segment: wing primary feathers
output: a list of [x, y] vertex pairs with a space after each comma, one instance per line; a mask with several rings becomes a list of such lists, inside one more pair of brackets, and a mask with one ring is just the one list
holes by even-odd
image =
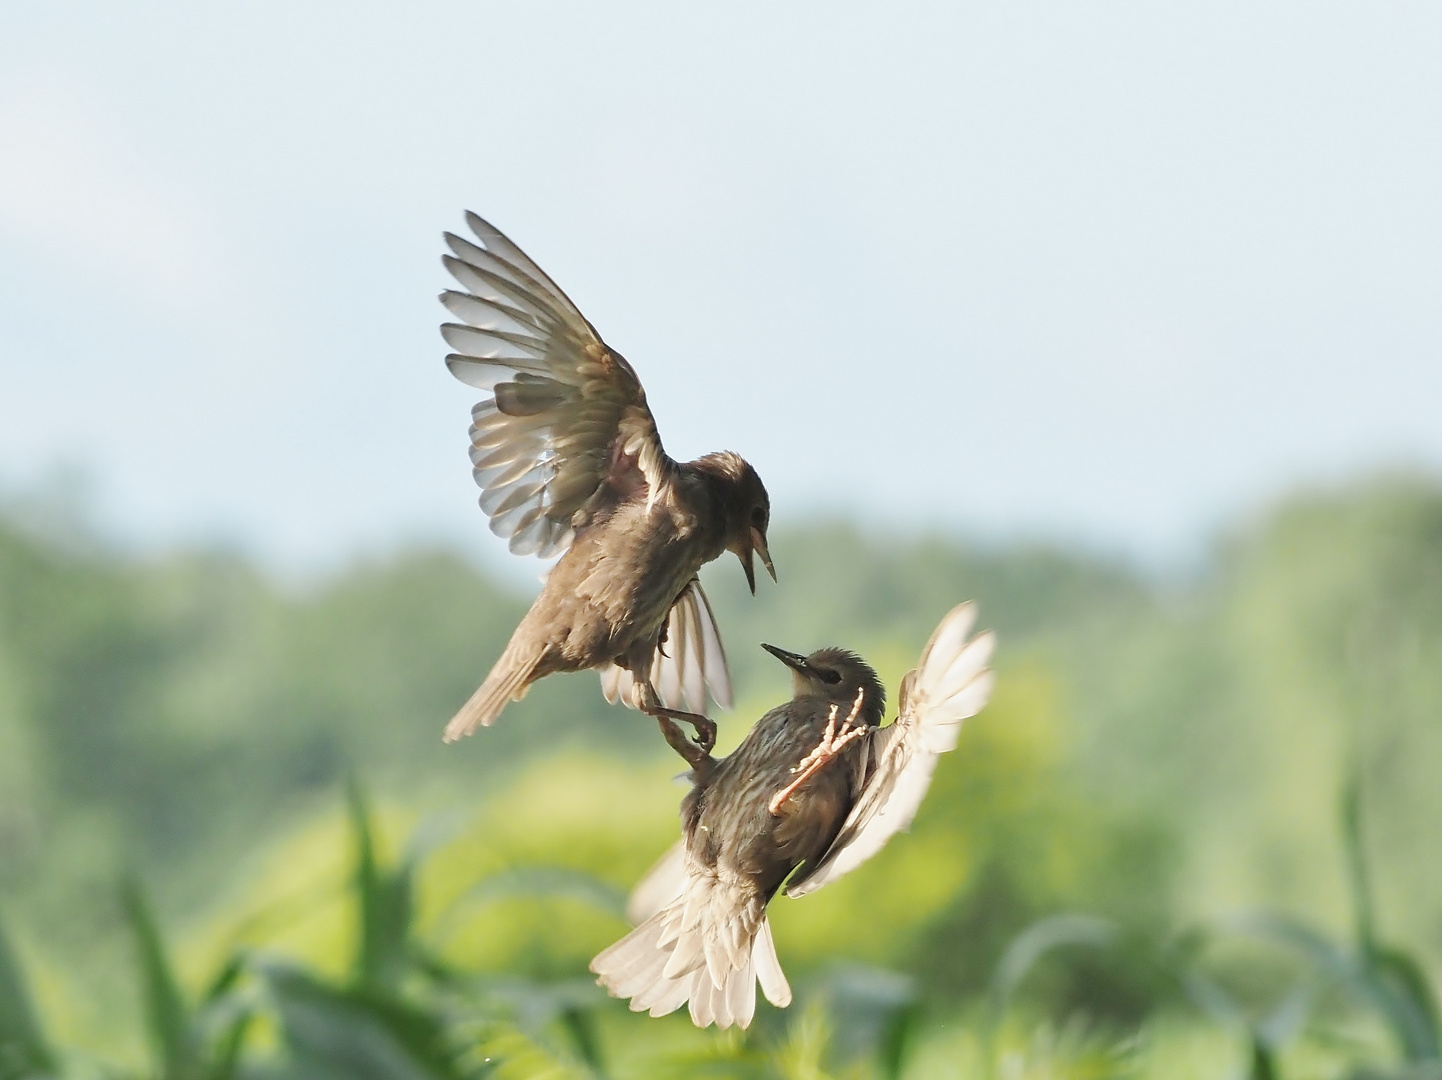
[[534, 337], [538, 334], [544, 334], [547, 329], [540, 320], [495, 298], [483, 299], [474, 295], [453, 290], [445, 290], [438, 296], [444, 306], [461, 321], [479, 329], [504, 331]]
[[516, 245], [496, 227], [473, 212], [467, 211], [465, 215], [467, 223], [471, 230], [489, 248], [527, 274], [558, 301], [580, 316], [579, 310], [562, 289]]
[[[518, 309], [536, 320], [550, 333], [557, 321], [556, 314], [543, 302], [534, 298], [520, 286], [493, 270], [474, 265], [453, 255], [445, 255], [441, 259], [448, 272], [480, 300], [487, 303], [499, 301], [504, 306]], [[480, 260], [488, 265], [497, 265], [488, 258]]]
[[[473, 472], [494, 532], [511, 540], [512, 550], [551, 555], [563, 550], [597, 513], [644, 481], [652, 499], [671, 468], [663, 451], [641, 386], [626, 359], [611, 351], [563, 291], [524, 252], [487, 221], [468, 212], [466, 220], [480, 244], [448, 232], [443, 263], [464, 291], [446, 290], [440, 300], [461, 321], [444, 323], [440, 332], [454, 351], [445, 360], [456, 378], [490, 394], [473, 408], [471, 432]], [[684, 680], [676, 685], [678, 694], [690, 686]]]
[[445, 239], [455, 256], [485, 277], [490, 284], [508, 294], [544, 309], [559, 304], [564, 311], [579, 315], [574, 306], [551, 283], [550, 287], [495, 250], [481, 247], [455, 234], [446, 232]]
[[[515, 377], [520, 369], [497, 360], [485, 360], [453, 353], [445, 358], [446, 365], [454, 377], [467, 385], [489, 392], [493, 391], [496, 384]], [[493, 406], [493, 399], [488, 398], [486, 403]]]

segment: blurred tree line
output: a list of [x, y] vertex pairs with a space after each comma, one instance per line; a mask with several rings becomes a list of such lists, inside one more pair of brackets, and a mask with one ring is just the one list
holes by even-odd
[[[592, 675], [549, 679], [480, 736], [443, 748], [439, 728], [484, 674], [528, 602], [451, 552], [410, 550], [295, 587], [277, 584], [242, 557], [217, 551], [136, 556], [14, 508], [0, 517], [0, 925], [0, 1077], [8, 1077], [3, 1049], [21, 1012], [46, 1017], [47, 1038], [140, 1070], [148, 1049], [202, 1016], [209, 1064], [155, 1075], [215, 1075], [234, 1031], [234, 1062], [300, 1060], [295, 1024], [361, 1014], [382, 999], [435, 1037], [414, 1075], [477, 1075], [533, 1052], [579, 1075], [662, 1075], [661, 1056], [621, 1064], [615, 1048], [643, 1043], [721, 1075], [821, 1075], [824, 1068], [924, 1076], [998, 1069], [997, 1075], [1437, 1075], [1431, 991], [1442, 952], [1442, 784], [1442, 491], [1425, 479], [1389, 479], [1292, 499], [1230, 532], [1190, 577], [1151, 577], [1118, 560], [1041, 544], [971, 545], [953, 537], [873, 535], [840, 520], [777, 532], [773, 546], [781, 582], [753, 599], [727, 559], [704, 575], [729, 647], [739, 707], [720, 721], [723, 748], [788, 691], [785, 673], [755, 646], [846, 644], [871, 659], [893, 691], [936, 621], [959, 598], [974, 597], [1001, 640], [999, 694], [942, 765], [916, 826], [864, 870], [808, 899], [774, 905], [781, 960], [802, 993], [789, 1015], [763, 1011], [752, 1039], [694, 1034], [685, 1020], [637, 1018], [590, 992], [585, 961], [622, 931], [618, 900], [676, 834], [677, 771], [649, 720], [604, 704]], [[373, 837], [359, 796], [340, 811], [350, 776], [361, 777], [380, 807]], [[387, 902], [377, 866], [405, 885]], [[4, 971], [26, 973], [8, 999]]]

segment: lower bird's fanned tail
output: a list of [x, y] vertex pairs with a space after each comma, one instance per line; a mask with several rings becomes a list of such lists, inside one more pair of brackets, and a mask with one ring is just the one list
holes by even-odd
[[784, 1007], [791, 1002], [791, 991], [778, 961], [764, 904], [758, 900], [734, 902], [713, 884], [693, 879], [683, 894], [616, 943], [597, 955], [590, 965], [600, 984], [616, 997], [630, 1000], [630, 1009], [656, 1016], [667, 1015], [689, 1002], [691, 1018], [698, 1026], [747, 1027], [754, 1016], [756, 983], [774, 1006]]
[[445, 729], [443, 739], [449, 743], [469, 735], [479, 726], [489, 726], [509, 702], [523, 696], [542, 655], [542, 649], [532, 646], [520, 648], [513, 638], [483, 683], [448, 723]]

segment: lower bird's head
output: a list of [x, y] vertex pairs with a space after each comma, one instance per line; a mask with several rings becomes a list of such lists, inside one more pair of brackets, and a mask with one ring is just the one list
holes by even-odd
[[769, 496], [759, 476], [753, 467], [738, 455], [730, 452], [719, 452], [699, 459], [692, 464], [710, 477], [720, 495], [725, 521], [726, 550], [735, 554], [743, 566], [751, 592], [755, 593], [754, 556], [759, 556], [763, 565], [775, 582], [776, 572], [768, 549], [767, 534], [769, 523]]
[[794, 697], [819, 697], [839, 704], [848, 709], [855, 702], [858, 692], [863, 694], [860, 718], [870, 725], [880, 725], [885, 713], [885, 690], [877, 673], [858, 654], [836, 647], [826, 647], [805, 656], [768, 644], [763, 644], [763, 648], [789, 667], [792, 673]]

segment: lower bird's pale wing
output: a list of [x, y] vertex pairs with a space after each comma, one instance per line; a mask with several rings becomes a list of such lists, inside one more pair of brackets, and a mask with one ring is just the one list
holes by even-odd
[[445, 239], [452, 252], [442, 260], [463, 289], [443, 292], [440, 300], [460, 322], [442, 324], [442, 335], [455, 351], [446, 360], [456, 378], [489, 394], [472, 409], [471, 458], [482, 505], [495, 533], [509, 538], [512, 552], [552, 556], [564, 549], [609, 493], [624, 494], [647, 482], [653, 491], [664, 471], [665, 457], [640, 382], [626, 360], [608, 347], [561, 289], [507, 237], [479, 216], [467, 213], [467, 221], [479, 244], [447, 232]]
[[[693, 578], [670, 609], [665, 641], [654, 654], [651, 670], [651, 683], [663, 705], [670, 709], [704, 713], [708, 694], [721, 708], [728, 709], [733, 705], [728, 663], [712, 611], [698, 578]], [[634, 678], [628, 669], [612, 664], [601, 670], [603, 692], [609, 702], [620, 701], [633, 708], [638, 707]]]
[[974, 604], [966, 603], [954, 608], [939, 624], [923, 652], [917, 668], [907, 674], [901, 688], [899, 716], [896, 722], [871, 734], [870, 758], [875, 764], [840, 832], [823, 857], [800, 874], [787, 888], [787, 896], [800, 897], [844, 875], [880, 851], [892, 835], [910, 825], [928, 789], [939, 755], [955, 748], [963, 721], [986, 705], [995, 679], [988, 665], [994, 649], [994, 635], [989, 631], [967, 639], [975, 620]]

